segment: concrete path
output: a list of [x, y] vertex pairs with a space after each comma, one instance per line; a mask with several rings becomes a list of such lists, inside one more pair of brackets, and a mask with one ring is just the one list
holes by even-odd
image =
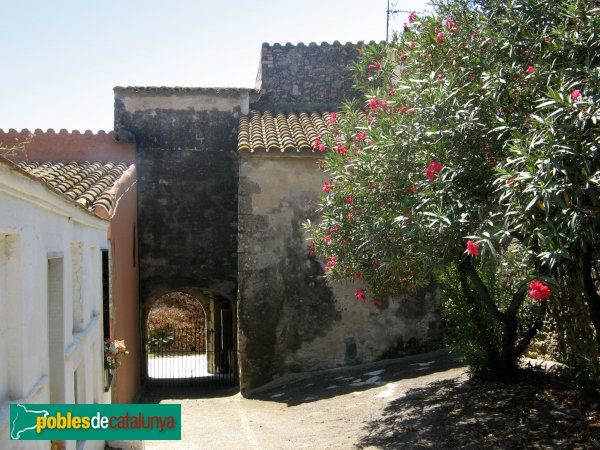
[[153, 357], [148, 359], [148, 376], [151, 378], [163, 379], [168, 378], [189, 378], [214, 376], [208, 372], [207, 359], [207, 354], [198, 354], [196, 355], [189, 355], [165, 357]]
[[[238, 392], [231, 390], [204, 392], [179, 390], [148, 393], [141, 402], [182, 403], [182, 440], [177, 442], [161, 441], [145, 441], [145, 450], [176, 449], [180, 450], [219, 449], [353, 449], [369, 431], [367, 425], [381, 418], [384, 409], [394, 400], [405, 396], [408, 391], [439, 381], [466, 377], [465, 370], [444, 351], [417, 356], [309, 374], [268, 387], [254, 394], [253, 399], [245, 399]], [[135, 448], [131, 441], [128, 448]], [[144, 448], [140, 442], [137, 448]]]

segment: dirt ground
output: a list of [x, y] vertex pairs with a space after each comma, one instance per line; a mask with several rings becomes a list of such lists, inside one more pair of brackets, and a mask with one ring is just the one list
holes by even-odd
[[600, 417], [596, 405], [577, 405], [556, 379], [546, 374], [531, 374], [512, 384], [472, 382], [459, 363], [444, 351], [407, 358], [322, 372], [262, 390], [247, 400], [234, 390], [211, 391], [156, 391], [147, 393], [141, 402], [182, 403], [182, 440], [177, 442], [161, 441], [148, 441], [138, 446], [147, 450], [175, 449], [189, 450], [196, 449], [436, 449], [440, 448], [499, 449], [585, 449], [600, 448]]

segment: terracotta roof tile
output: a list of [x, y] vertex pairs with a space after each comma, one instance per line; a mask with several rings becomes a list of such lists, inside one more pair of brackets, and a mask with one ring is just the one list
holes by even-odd
[[121, 162], [33, 162], [26, 161], [16, 164], [22, 169], [34, 176], [42, 179], [60, 193], [79, 203], [92, 212], [96, 206], [103, 206], [107, 211], [111, 210], [115, 199], [109, 191], [116, 181], [120, 179], [128, 168], [128, 164]]
[[313, 145], [317, 136], [323, 137], [331, 132], [328, 124], [330, 113], [314, 113], [310, 114], [305, 112], [286, 114], [280, 113], [275, 116], [269, 111], [264, 112], [253, 112], [248, 116], [242, 116], [239, 121], [238, 136], [238, 150], [253, 152], [258, 150], [271, 151], [278, 150], [282, 152], [289, 151], [309, 151], [314, 152]]

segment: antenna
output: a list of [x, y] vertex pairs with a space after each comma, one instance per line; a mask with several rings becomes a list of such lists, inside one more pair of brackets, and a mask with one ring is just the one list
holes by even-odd
[[[410, 11], [395, 9], [394, 10], [390, 9], [390, 0], [387, 0], [387, 11], [386, 32], [386, 43], [390, 42], [389, 41], [389, 30], [390, 16], [394, 16], [398, 13], [410, 13]], [[396, 7], [396, 4], [394, 4], [393, 7]]]

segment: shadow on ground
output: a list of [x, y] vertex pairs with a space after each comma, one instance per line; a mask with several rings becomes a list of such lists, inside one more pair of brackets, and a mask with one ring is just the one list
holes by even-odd
[[145, 387], [138, 403], [147, 404], [157, 404], [164, 400], [202, 399], [230, 397], [239, 393], [239, 387], [222, 387], [200, 386], [170, 386], [150, 385]]
[[317, 401], [355, 392], [360, 392], [400, 380], [408, 380], [446, 371], [463, 366], [457, 359], [445, 351], [439, 351], [430, 353], [358, 366], [347, 366], [336, 369], [309, 374], [305, 377], [262, 389], [252, 394], [250, 398], [257, 400], [285, 403], [290, 406]]
[[456, 379], [439, 381], [423, 387], [410, 390], [387, 406], [380, 418], [365, 425], [365, 435], [358, 441], [357, 448], [372, 447], [387, 449], [458, 449], [520, 449], [524, 448], [547, 449], [600, 449], [600, 417], [597, 406], [577, 398], [560, 379], [553, 375], [529, 372], [510, 382], [463, 381]]

